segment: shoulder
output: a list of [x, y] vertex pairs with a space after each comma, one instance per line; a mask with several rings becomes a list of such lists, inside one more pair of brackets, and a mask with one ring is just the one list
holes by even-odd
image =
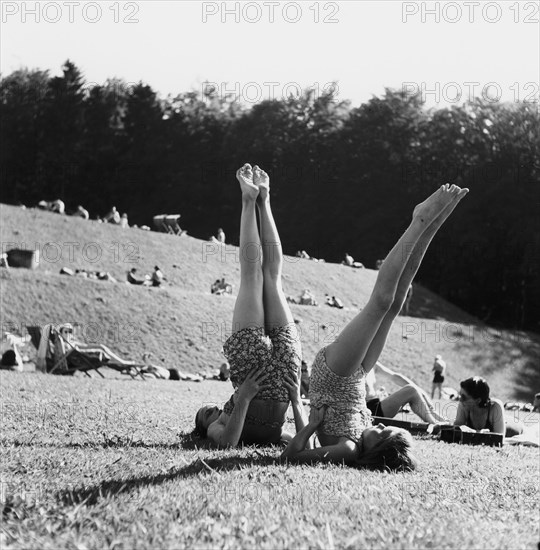
[[491, 398], [491, 410], [498, 411], [502, 413], [504, 412], [504, 407], [502, 401], [496, 398]]
[[218, 419], [211, 424], [208, 428], [207, 433], [208, 438], [217, 446], [220, 448], [227, 448], [237, 445], [232, 445], [223, 442], [223, 435], [226, 430], [230, 416], [223, 412], [222, 412]]
[[219, 438], [226, 426], [228, 417], [224, 412], [218, 417], [219, 418], [210, 425], [207, 430], [207, 434], [208, 438], [215, 442], [217, 444], [219, 444]]

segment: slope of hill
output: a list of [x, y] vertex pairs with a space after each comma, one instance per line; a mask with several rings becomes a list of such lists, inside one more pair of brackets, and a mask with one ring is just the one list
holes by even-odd
[[[237, 247], [216, 245], [186, 236], [181, 237], [115, 226], [28, 209], [0, 205], [2, 251], [12, 248], [40, 249], [40, 264], [37, 270], [13, 269], [0, 271], [2, 328], [22, 335], [26, 326], [70, 321], [76, 326], [76, 337], [90, 341], [100, 341], [128, 357], [139, 360], [146, 351], [152, 354], [151, 360], [194, 373], [217, 368], [222, 361], [220, 350], [231, 328], [232, 313], [239, 282], [239, 251]], [[532, 394], [540, 389], [540, 337], [534, 334], [493, 329], [417, 284], [409, 317], [399, 316], [394, 325], [381, 361], [401, 370], [426, 388], [430, 386], [432, 360], [439, 352], [448, 362], [448, 385], [458, 388], [459, 380], [473, 374], [486, 375], [496, 395], [506, 399], [532, 399]], [[376, 270], [355, 270], [336, 264], [322, 264], [287, 256], [284, 266], [284, 289], [286, 294], [297, 297], [305, 287], [311, 289], [321, 305], [317, 307], [291, 306], [300, 330], [305, 358], [310, 362], [319, 348], [329, 343], [367, 301], [376, 277]], [[168, 278], [165, 287], [157, 289], [125, 284], [127, 270], [136, 267], [139, 274], [150, 273], [157, 264]], [[114, 283], [60, 275], [60, 268], [65, 267], [107, 271], [120, 282]], [[213, 296], [209, 286], [221, 276], [234, 285], [234, 296]], [[346, 306], [342, 311], [324, 305], [325, 293], [339, 296]]]

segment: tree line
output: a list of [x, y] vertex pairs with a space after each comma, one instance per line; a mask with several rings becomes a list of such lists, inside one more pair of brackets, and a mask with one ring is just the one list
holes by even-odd
[[223, 226], [231, 243], [238, 242], [240, 203], [233, 173], [245, 161], [261, 165], [271, 175], [273, 204], [286, 254], [300, 249], [335, 263], [347, 252], [369, 267], [385, 256], [410, 219], [413, 206], [444, 182], [470, 187], [471, 192], [435, 240], [417, 277], [424, 285], [492, 324], [540, 330], [540, 260], [539, 171], [540, 119], [537, 104], [524, 102], [506, 104], [478, 99], [444, 108], [427, 109], [419, 96], [389, 89], [358, 107], [334, 98], [331, 91], [318, 95], [308, 89], [299, 97], [267, 100], [248, 107], [209, 88], [202, 92], [189, 91], [162, 99], [146, 82], [130, 86], [116, 77], [100, 85], [88, 86], [80, 69], [68, 59], [62, 67], [63, 76], [51, 77], [47, 71], [20, 69], [0, 79], [0, 168], [4, 184], [2, 202], [35, 205], [40, 199], [62, 199], [70, 209], [82, 204], [93, 214], [105, 214], [113, 205], [129, 214], [130, 222], [151, 224], [152, 216], [159, 213], [181, 213], [181, 225], [193, 236], [206, 238]]

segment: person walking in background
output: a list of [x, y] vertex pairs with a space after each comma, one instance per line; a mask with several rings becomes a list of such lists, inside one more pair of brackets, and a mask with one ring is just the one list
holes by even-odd
[[217, 241], [222, 244], [225, 244], [225, 239], [226, 237], [224, 232], [222, 228], [219, 228], [217, 234]]
[[403, 315], [408, 315], [409, 313], [410, 304], [412, 299], [413, 291], [413, 287], [412, 282], [407, 292], [407, 295], [405, 300], [404, 305], [400, 314]]
[[435, 358], [432, 370], [434, 374], [432, 385], [431, 399], [433, 399], [436, 391], [438, 390], [439, 395], [438, 399], [441, 399], [442, 395], [442, 384], [445, 380], [446, 364], [441, 355], [437, 355]]

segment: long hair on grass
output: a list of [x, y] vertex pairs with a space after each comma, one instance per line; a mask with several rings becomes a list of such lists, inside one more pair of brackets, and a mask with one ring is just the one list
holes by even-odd
[[365, 452], [362, 452], [356, 465], [375, 470], [384, 471], [414, 471], [417, 467], [417, 461], [412, 452], [413, 438], [409, 432], [400, 428], [396, 428], [391, 435], [380, 441], [372, 448]]

